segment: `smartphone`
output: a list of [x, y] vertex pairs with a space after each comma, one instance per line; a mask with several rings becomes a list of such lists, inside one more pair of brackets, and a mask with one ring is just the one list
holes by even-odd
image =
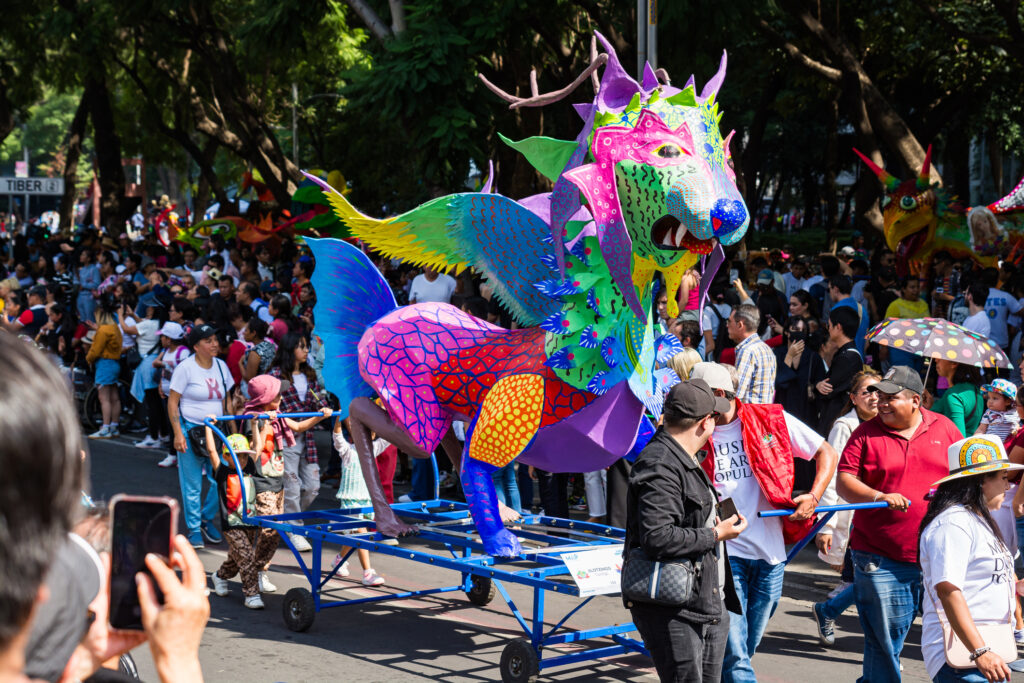
[[720, 500], [718, 504], [718, 515], [721, 520], [727, 519], [735, 515], [738, 515], [738, 511], [734, 502], [731, 497]]
[[[137, 593], [136, 574], [143, 572], [153, 577], [145, 565], [144, 558], [149, 553], [155, 554], [167, 561], [171, 555], [171, 545], [176, 529], [178, 513], [178, 504], [174, 499], [167, 497], [150, 497], [119, 494], [111, 499], [111, 561], [109, 621], [111, 628], [121, 630], [142, 630], [141, 610]], [[155, 582], [158, 600], [163, 604], [163, 596]]]

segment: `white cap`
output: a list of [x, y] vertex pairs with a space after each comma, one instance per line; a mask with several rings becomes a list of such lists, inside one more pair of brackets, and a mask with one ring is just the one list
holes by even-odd
[[167, 321], [162, 327], [157, 334], [176, 340], [181, 340], [185, 337], [184, 329], [181, 324], [171, 321]]
[[731, 392], [735, 390], [729, 371], [721, 365], [713, 362], [699, 362], [692, 369], [690, 375], [690, 379], [702, 379], [713, 389]]
[[121, 274], [125, 272], [126, 268], [126, 266], [122, 264], [120, 264], [116, 266], [115, 271], [117, 274]]

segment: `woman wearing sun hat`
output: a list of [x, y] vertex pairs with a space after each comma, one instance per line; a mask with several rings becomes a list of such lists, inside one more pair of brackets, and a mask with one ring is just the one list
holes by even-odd
[[1010, 671], [1005, 662], [1016, 658], [1013, 628], [1015, 601], [1013, 559], [990, 512], [1000, 506], [1008, 488], [1007, 476], [1010, 471], [1024, 469], [1024, 465], [1011, 464], [1000, 441], [988, 435], [975, 435], [951, 444], [947, 452], [950, 474], [936, 482], [937, 489], [921, 524], [919, 551], [924, 586], [922, 632], [922, 651], [928, 673], [935, 682], [977, 682], [1009, 680]]

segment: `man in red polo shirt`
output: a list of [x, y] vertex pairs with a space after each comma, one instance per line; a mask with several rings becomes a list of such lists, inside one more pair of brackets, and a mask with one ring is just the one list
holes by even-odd
[[949, 445], [962, 438], [950, 419], [920, 407], [923, 383], [918, 373], [908, 366], [893, 366], [881, 381], [868, 389], [878, 392], [879, 415], [856, 428], [844, 449], [838, 468], [837, 490], [840, 496], [852, 503], [886, 501], [888, 508], [855, 511], [850, 542], [855, 573], [856, 602], [864, 637], [863, 677], [858, 680], [879, 683], [901, 681], [899, 656], [922, 595], [922, 577], [917, 555], [919, 526], [928, 506], [925, 497], [932, 483], [949, 471], [945, 454]]

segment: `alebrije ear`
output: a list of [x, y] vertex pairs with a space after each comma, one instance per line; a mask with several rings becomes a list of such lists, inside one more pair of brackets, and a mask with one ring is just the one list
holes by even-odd
[[704, 87], [699, 98], [703, 101], [717, 94], [725, 78], [727, 62], [727, 53], [723, 50], [719, 68], [715, 76], [710, 79]]
[[870, 159], [854, 147], [853, 149], [856, 155], [869, 167], [888, 190], [893, 190], [900, 185], [900, 180], [876, 164]]
[[602, 47], [609, 57], [602, 74], [600, 88], [596, 100], [601, 111], [618, 111], [628, 105], [634, 95], [642, 90], [640, 84], [629, 75], [622, 66], [613, 47], [600, 32], [596, 32], [595, 34]]
[[930, 144], [927, 149], [925, 158], [919, 175], [916, 184], [918, 189], [921, 190], [927, 189], [930, 185], [930, 166], [932, 151], [932, 147]]

